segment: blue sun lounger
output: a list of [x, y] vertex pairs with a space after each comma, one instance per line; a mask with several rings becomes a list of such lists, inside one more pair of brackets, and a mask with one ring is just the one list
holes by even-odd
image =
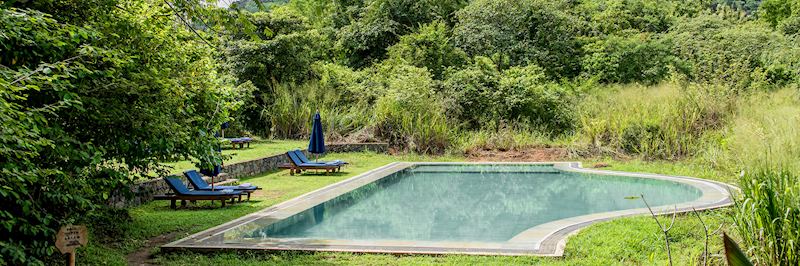
[[241, 199], [241, 191], [197, 191], [189, 190], [180, 179], [178, 176], [169, 176], [163, 179], [172, 190], [174, 194], [160, 195], [155, 196], [154, 199], [159, 200], [171, 200], [171, 208], [176, 208], [176, 200], [181, 200], [181, 205], [185, 206], [187, 199], [188, 201], [205, 200], [219, 200], [224, 208], [226, 201], [230, 199], [232, 203], [237, 198]]
[[[191, 185], [195, 190], [204, 191], [211, 191], [212, 189], [211, 185], [209, 184], [203, 179], [201, 174], [195, 170], [189, 170], [182, 173], [188, 179]], [[256, 190], [262, 189], [256, 186], [255, 186], [250, 185], [246, 186], [213, 186], [214, 191], [219, 190], [224, 190], [228, 189], [241, 192], [247, 194], [247, 200], [249, 201], [251, 193], [252, 193]]]
[[329, 161], [321, 161], [313, 162], [309, 160], [306, 156], [301, 150], [298, 149], [293, 151], [297, 155], [301, 162], [306, 163], [321, 163], [326, 164], [341, 165], [348, 164], [347, 162], [339, 160]]
[[286, 153], [286, 154], [289, 159], [289, 165], [290, 175], [294, 175], [296, 173], [300, 173], [305, 170], [325, 170], [325, 174], [331, 172], [335, 172], [341, 168], [342, 164], [322, 163], [304, 163], [293, 150]]

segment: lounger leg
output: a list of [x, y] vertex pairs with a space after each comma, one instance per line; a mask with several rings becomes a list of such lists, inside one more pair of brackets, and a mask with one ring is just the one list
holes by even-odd
[[247, 200], [249, 203], [251, 194], [249, 191], [247, 194]]
[[226, 201], [224, 200], [220, 200], [221, 204], [221, 207], [225, 207], [226, 203]]
[[172, 199], [170, 203], [170, 207], [171, 209], [175, 209], [177, 208], [176, 205], [176, 200], [174, 199]]
[[242, 200], [242, 195], [239, 195], [238, 198], [238, 202], [241, 202]]
[[187, 202], [185, 201], [187, 200], [181, 200], [181, 207], [186, 207]]

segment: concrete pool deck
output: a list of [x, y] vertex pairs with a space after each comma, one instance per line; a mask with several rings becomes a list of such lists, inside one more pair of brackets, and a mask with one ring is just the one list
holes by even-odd
[[591, 214], [567, 218], [538, 225], [521, 232], [506, 242], [497, 243], [477, 242], [409, 241], [387, 240], [374, 241], [356, 240], [327, 240], [276, 238], [260, 239], [235, 237], [241, 234], [279, 221], [353, 190], [407, 168], [417, 165], [551, 165], [559, 171], [604, 175], [622, 176], [672, 181], [689, 185], [701, 191], [703, 195], [694, 201], [666, 206], [654, 206], [652, 211], [661, 214], [718, 208], [731, 205], [730, 191], [737, 188], [723, 183], [689, 177], [588, 169], [581, 168], [580, 163], [574, 162], [527, 163], [517, 162], [468, 162], [458, 163], [396, 162], [372, 170], [354, 177], [341, 181], [232, 221], [162, 246], [163, 250], [194, 250], [201, 251], [224, 250], [278, 250], [333, 251], [376, 253], [426, 254], [521, 255], [550, 256], [561, 256], [569, 236], [594, 223], [626, 216], [649, 214], [648, 208], [631, 209]]

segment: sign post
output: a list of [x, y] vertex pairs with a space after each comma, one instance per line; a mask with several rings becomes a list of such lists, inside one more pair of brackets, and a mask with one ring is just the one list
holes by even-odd
[[66, 225], [59, 230], [56, 236], [56, 242], [55, 244], [57, 248], [62, 254], [69, 253], [69, 258], [68, 265], [73, 266], [75, 265], [76, 255], [76, 248], [84, 246], [87, 244], [88, 240], [87, 230], [85, 226], [81, 225]]

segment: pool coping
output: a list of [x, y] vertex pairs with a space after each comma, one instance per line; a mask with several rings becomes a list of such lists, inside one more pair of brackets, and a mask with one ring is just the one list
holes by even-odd
[[389, 241], [319, 240], [297, 239], [274, 239], [233, 243], [224, 241], [224, 233], [240, 226], [247, 226], [250, 222], [264, 218], [270, 221], [277, 221], [308, 209], [316, 205], [414, 165], [474, 165], [478, 164], [539, 165], [552, 165], [558, 170], [572, 172], [605, 175], [625, 176], [672, 181], [690, 185], [702, 191], [704, 195], [695, 201], [666, 206], [654, 206], [652, 210], [658, 214], [681, 213], [696, 210], [714, 209], [731, 205], [730, 191], [739, 189], [731, 185], [715, 181], [683, 176], [674, 176], [581, 168], [581, 162], [394, 162], [347, 179], [335, 183], [198, 233], [162, 246], [163, 251], [184, 250], [206, 251], [221, 250], [290, 250], [313, 251], [336, 251], [366, 253], [435, 254], [511, 255], [562, 256], [568, 237], [591, 224], [620, 217], [649, 214], [648, 208], [641, 208], [591, 214], [563, 219], [539, 225], [528, 229], [518, 234], [508, 241], [500, 243], [466, 242]]

